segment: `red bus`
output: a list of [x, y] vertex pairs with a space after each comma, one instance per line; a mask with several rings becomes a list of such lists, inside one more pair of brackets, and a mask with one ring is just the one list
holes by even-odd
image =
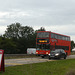
[[37, 32], [36, 43], [36, 54], [41, 56], [43, 58], [49, 54], [51, 50], [56, 49], [63, 49], [66, 53], [66, 55], [70, 55], [71, 49], [71, 45], [70, 36], [68, 36], [56, 33], [49, 31], [39, 31]]

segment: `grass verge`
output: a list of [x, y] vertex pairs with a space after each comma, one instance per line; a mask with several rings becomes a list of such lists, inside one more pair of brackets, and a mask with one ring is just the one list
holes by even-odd
[[15, 55], [13, 56], [6, 56], [3, 58], [7, 59], [11, 59], [22, 58], [29, 58], [38, 57], [40, 56], [32, 55], [17, 55], [19, 56]]
[[75, 55], [75, 52], [71, 52], [71, 55]]
[[0, 75], [67, 75], [67, 72], [69, 72], [69, 70], [74, 69], [75, 71], [75, 59], [69, 59], [65, 60], [61, 60], [53, 61], [48, 62], [50, 61], [42, 63], [28, 64], [23, 65], [19, 66], [6, 67], [5, 70], [5, 71], [3, 74], [1, 71]]

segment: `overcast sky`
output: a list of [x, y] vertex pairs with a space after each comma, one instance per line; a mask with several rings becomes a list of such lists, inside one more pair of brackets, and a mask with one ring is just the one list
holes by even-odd
[[28, 26], [32, 26], [35, 30], [41, 28], [39, 27], [43, 27], [48, 31], [50, 31], [63, 34], [71, 36], [71, 40], [74, 40], [75, 42], [75, 0], [0, 0], [0, 34], [3, 34], [6, 29], [7, 25], [11, 25], [10, 24], [18, 22], [25, 26], [28, 25]]

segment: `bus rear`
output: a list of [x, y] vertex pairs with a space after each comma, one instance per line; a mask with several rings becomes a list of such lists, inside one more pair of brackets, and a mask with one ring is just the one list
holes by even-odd
[[36, 54], [41, 56], [43, 58], [50, 53], [50, 32], [46, 31], [39, 31], [37, 32], [36, 45]]

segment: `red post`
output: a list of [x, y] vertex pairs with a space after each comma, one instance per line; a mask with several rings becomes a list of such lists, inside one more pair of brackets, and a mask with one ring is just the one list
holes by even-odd
[[4, 60], [4, 50], [0, 50], [0, 71], [6, 72], [5, 71]]

